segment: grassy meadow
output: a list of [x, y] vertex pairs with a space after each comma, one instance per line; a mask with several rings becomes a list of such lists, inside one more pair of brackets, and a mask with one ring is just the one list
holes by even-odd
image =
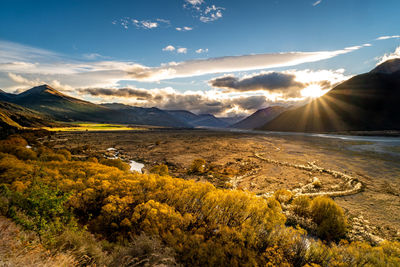
[[119, 124], [99, 123], [81, 122], [77, 122], [75, 123], [70, 123], [65, 125], [65, 127], [43, 127], [43, 129], [54, 132], [57, 131], [73, 132], [90, 131], [133, 131], [131, 130], [138, 131], [147, 130], [147, 128], [143, 127], [134, 127], [129, 125]]

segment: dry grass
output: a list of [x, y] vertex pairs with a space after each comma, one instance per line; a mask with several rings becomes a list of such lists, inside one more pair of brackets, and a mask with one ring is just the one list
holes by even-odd
[[37, 235], [33, 232], [24, 230], [6, 217], [0, 216], [0, 267], [15, 267], [22, 266], [26, 267], [35, 266], [45, 267], [64, 266], [130, 266], [181, 266], [176, 262], [174, 251], [170, 248], [164, 246], [158, 239], [149, 237], [143, 234], [133, 238], [132, 242], [124, 247], [104, 241], [96, 240], [93, 235], [85, 231], [78, 232], [67, 229], [56, 238], [56, 242], [52, 247], [51, 251], [43, 247]]
[[30, 232], [24, 231], [14, 223], [8, 219], [1, 216], [0, 219], [0, 266], [4, 267], [31, 266], [76, 266], [77, 264], [73, 256], [67, 253], [52, 253], [44, 248], [41, 244], [36, 234]]

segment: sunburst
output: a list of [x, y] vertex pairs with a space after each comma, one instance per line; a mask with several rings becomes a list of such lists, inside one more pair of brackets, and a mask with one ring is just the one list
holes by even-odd
[[301, 91], [301, 95], [304, 97], [318, 98], [319, 97], [325, 94], [325, 93], [329, 91], [327, 90], [322, 89], [319, 85], [315, 84], [312, 84], [306, 87]]

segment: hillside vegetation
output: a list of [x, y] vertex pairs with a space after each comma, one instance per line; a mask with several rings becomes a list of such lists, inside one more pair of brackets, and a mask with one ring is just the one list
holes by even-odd
[[[0, 213], [10, 218], [26, 229], [36, 233], [45, 247], [57, 252], [69, 252], [81, 266], [94, 265], [124, 266], [161, 264], [169, 266], [181, 264], [191, 266], [400, 266], [400, 243], [385, 241], [374, 247], [366, 243], [355, 242], [350, 244], [345, 241], [326, 243], [309, 237], [304, 229], [285, 226], [286, 219], [281, 210], [287, 199], [281, 194], [266, 200], [246, 191], [219, 189], [208, 183], [202, 183], [175, 178], [165, 175], [131, 173], [128, 165], [119, 160], [103, 160], [99, 158], [75, 161], [68, 150], [54, 150], [36, 143], [33, 138], [28, 140], [34, 149], [26, 148], [27, 140], [17, 136], [12, 136], [0, 142]], [[331, 233], [320, 236], [329, 241], [340, 237], [329, 229], [343, 227], [340, 236], [346, 228], [343, 212], [331, 199], [318, 198], [311, 201], [297, 201], [298, 212], [310, 214], [323, 233]]]

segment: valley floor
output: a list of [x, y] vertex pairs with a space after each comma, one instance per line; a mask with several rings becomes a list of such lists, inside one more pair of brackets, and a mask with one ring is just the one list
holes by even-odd
[[[172, 176], [188, 179], [207, 180], [219, 186], [214, 176], [188, 174], [188, 170], [194, 160], [200, 158], [213, 165], [222, 172], [232, 175], [231, 186], [261, 194], [273, 192], [279, 189], [295, 190], [305, 186], [317, 178], [319, 182], [318, 191], [331, 191], [340, 188], [342, 181], [338, 178], [323, 172], [315, 172], [272, 163], [256, 158], [257, 153], [274, 161], [304, 166], [317, 165], [323, 168], [343, 173], [354, 178], [363, 184], [363, 191], [347, 196], [335, 197], [335, 201], [346, 210], [355, 228], [360, 228], [359, 231], [368, 231], [383, 238], [392, 239], [400, 239], [400, 217], [394, 214], [400, 214], [400, 156], [396, 153], [385, 153], [366, 151], [358, 147], [372, 144], [368, 142], [303, 136], [266, 135], [257, 133], [236, 133], [202, 130], [176, 130], [155, 129], [147, 131], [100, 132], [55, 132], [46, 142], [55, 147], [63, 147], [78, 151], [83, 158], [92, 153], [105, 153], [108, 148], [116, 148], [122, 158], [144, 163], [145, 171], [158, 164], [166, 164]], [[396, 152], [399, 147], [391, 147]]]

